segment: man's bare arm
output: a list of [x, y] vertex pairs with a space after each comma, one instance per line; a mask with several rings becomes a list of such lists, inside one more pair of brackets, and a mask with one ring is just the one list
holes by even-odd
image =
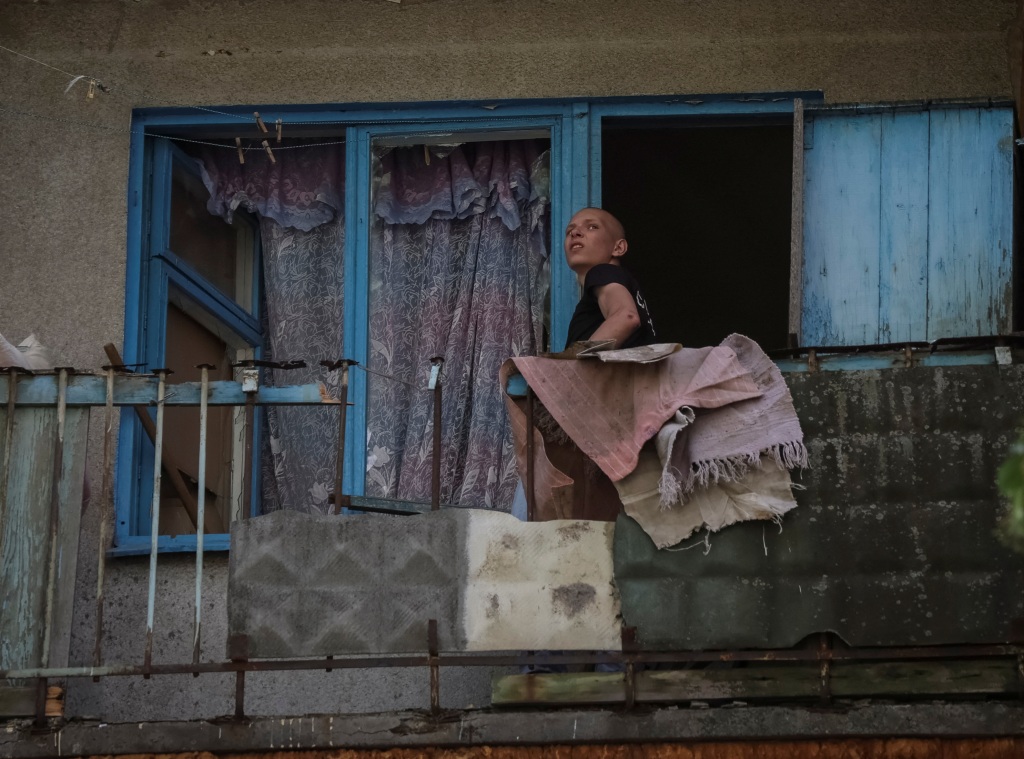
[[616, 348], [621, 347], [622, 343], [640, 327], [641, 323], [634, 299], [626, 287], [618, 283], [611, 283], [594, 289], [599, 306], [605, 320], [589, 339], [593, 340], [614, 339]]

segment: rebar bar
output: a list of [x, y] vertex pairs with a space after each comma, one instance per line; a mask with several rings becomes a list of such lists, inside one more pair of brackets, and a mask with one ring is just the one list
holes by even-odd
[[106, 399], [104, 423], [103, 465], [101, 500], [98, 508], [99, 530], [97, 553], [97, 579], [95, 633], [93, 657], [93, 665], [99, 667], [102, 663], [102, 651], [106, 554], [108, 535], [108, 520], [113, 518], [112, 484], [113, 464], [114, 374], [115, 370], [112, 366], [106, 368]]
[[535, 501], [535, 468], [534, 464], [535, 452], [535, 443], [534, 439], [535, 429], [535, 413], [534, 394], [532, 388], [527, 387], [526, 399], [527, 428], [526, 435], [526, 483], [527, 521], [532, 522], [536, 520]]
[[207, 462], [208, 405], [209, 375], [210, 365], [200, 365], [201, 375], [201, 395], [200, 400], [198, 470], [196, 556], [194, 625], [193, 646], [193, 663], [198, 664], [201, 650], [201, 592], [203, 575]]
[[[1004, 658], [1016, 661], [1024, 652], [1018, 645], [993, 645], [932, 646], [859, 649], [833, 649], [823, 653], [816, 649], [746, 650], [657, 652], [582, 652], [562, 654], [496, 653], [459, 653], [437, 654], [438, 667], [515, 666], [534, 664], [584, 664], [605, 663], [624, 664], [630, 656], [636, 663], [758, 662], [820, 662], [824, 655], [831, 662], [884, 661], [923, 661]], [[0, 671], [0, 679], [17, 679], [165, 675], [222, 673], [229, 672], [297, 671], [327, 669], [429, 667], [431, 657], [427, 654], [363, 656], [305, 659], [249, 660], [192, 663], [156, 664], [146, 667], [135, 665], [110, 665], [99, 667], [20, 668]]]
[[430, 359], [432, 365], [428, 387], [433, 393], [433, 415], [432, 448], [431, 510], [436, 511], [440, 509], [441, 492], [441, 460], [442, 412], [442, 384], [440, 373], [444, 361], [443, 357], [438, 356]]
[[161, 495], [162, 453], [163, 444], [166, 385], [167, 370], [158, 370], [157, 413], [154, 440], [154, 470], [152, 503], [150, 516], [151, 522], [150, 563], [149, 567], [146, 634], [144, 661], [144, 667], [148, 670], [152, 664], [155, 611], [155, 599]]
[[66, 410], [68, 371], [65, 367], [58, 370], [57, 427], [54, 456], [53, 478], [51, 485], [51, 492], [49, 522], [49, 537], [46, 590], [44, 599], [43, 632], [43, 644], [41, 654], [41, 663], [44, 668], [49, 665], [55, 595], [57, 578], [58, 537], [60, 508], [60, 483], [62, 479], [63, 471], [66, 423]]
[[[42, 648], [40, 654], [41, 668], [45, 669], [49, 667], [57, 576], [57, 567], [60, 507], [60, 484], [63, 476], [64, 450], [65, 443], [68, 370], [64, 368], [58, 369], [57, 424], [50, 498], [48, 558], [46, 570], [46, 582], [44, 598]], [[42, 677], [37, 681], [35, 723], [41, 724], [45, 723], [45, 708], [47, 688], [47, 677]]]

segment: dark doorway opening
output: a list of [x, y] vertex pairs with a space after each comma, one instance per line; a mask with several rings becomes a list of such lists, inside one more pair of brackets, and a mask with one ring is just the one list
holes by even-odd
[[786, 347], [788, 338], [792, 164], [792, 123], [699, 124], [637, 124], [636, 120], [608, 121], [603, 125], [602, 162], [602, 206], [623, 221], [629, 245], [624, 264], [637, 277], [651, 309], [659, 340], [680, 342], [689, 347], [717, 344], [731, 332], [743, 333], [768, 350]]

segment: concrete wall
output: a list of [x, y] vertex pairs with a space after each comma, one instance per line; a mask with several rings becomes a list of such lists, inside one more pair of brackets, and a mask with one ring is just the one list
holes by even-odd
[[0, 5], [0, 43], [71, 73], [97, 76], [116, 91], [86, 103], [82, 86], [63, 96], [70, 77], [0, 50], [0, 106], [62, 119], [100, 123], [104, 130], [1, 113], [0, 161], [6, 175], [0, 194], [0, 249], [5, 271], [0, 281], [0, 330], [14, 338], [35, 330], [66, 362], [85, 367], [103, 363], [99, 345], [120, 335], [124, 265], [127, 138], [131, 107], [181, 104], [306, 103], [740, 92], [822, 89], [829, 101], [872, 101], [1009, 95], [1005, 32], [1015, 13], [1015, 0], [960, 1], [874, 0], [826, 4], [815, 0], [646, 0], [640, 3], [611, 0], [441, 0], [404, 6], [383, 0], [87, 0], [7, 0]]
[[[187, 104], [310, 103], [776, 91], [822, 89], [830, 101], [872, 101], [1009, 95], [1004, 30], [1015, 15], [1015, 1], [891, 0], [827, 3], [816, 0], [644, 0], [440, 0], [407, 6], [378, 0], [5, 0], [0, 6], [0, 43], [63, 70], [63, 74], [0, 50], [0, 244], [0, 332], [16, 340], [35, 330], [61, 363], [87, 368], [103, 365], [102, 344], [121, 341], [123, 318], [127, 156], [132, 107]], [[248, 690], [253, 713], [364, 711], [426, 704], [426, 674], [397, 670], [382, 676], [366, 672], [253, 677]], [[229, 712], [232, 677], [72, 682], [68, 713], [115, 719], [189, 718]], [[140, 662], [144, 636], [145, 564], [121, 559], [110, 566], [107, 660]], [[162, 563], [159, 584], [157, 661], [184, 660], [190, 655], [191, 562], [173, 556]], [[89, 661], [98, 508], [87, 511], [79, 567], [80, 603], [73, 640], [73, 662]], [[226, 561], [212, 558], [207, 569], [207, 656], [223, 657]], [[480, 703], [487, 693], [486, 674], [452, 674], [441, 689], [447, 706]], [[63, 95], [71, 73], [97, 76], [115, 90], [87, 103], [82, 85]], [[98, 452], [100, 419], [93, 419], [92, 448]], [[94, 455], [91, 480], [101, 481]]]

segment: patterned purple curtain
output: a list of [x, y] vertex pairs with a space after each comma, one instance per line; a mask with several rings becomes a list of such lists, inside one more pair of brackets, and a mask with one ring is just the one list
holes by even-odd
[[272, 163], [264, 153], [250, 151], [244, 165], [239, 164], [235, 151], [206, 149], [202, 154], [199, 164], [204, 183], [210, 192], [207, 210], [231, 224], [233, 212], [240, 207], [286, 227], [306, 232], [342, 216], [344, 201], [344, 145], [306, 146], [299, 144], [275, 151], [276, 162]]
[[[206, 150], [200, 162], [204, 182], [211, 193], [207, 210], [229, 221], [238, 207], [258, 214], [260, 221], [265, 306], [263, 313], [265, 340], [264, 357], [273, 360], [304, 359], [307, 369], [264, 371], [262, 381], [269, 385], [323, 383], [332, 397], [338, 397], [338, 375], [319, 367], [319, 361], [341, 358], [344, 304], [343, 256], [345, 227], [343, 214], [344, 146], [320, 146], [275, 151], [276, 164], [264, 155], [250, 151], [245, 164], [240, 166], [233, 151]], [[331, 507], [327, 497], [333, 488], [337, 438], [337, 410], [330, 408], [265, 408], [264, 443], [261, 453], [263, 513], [285, 508], [307, 512], [328, 513]]]
[[[395, 149], [383, 155], [377, 168], [370, 264], [367, 494], [424, 501], [430, 499], [432, 415], [431, 394], [425, 391], [431, 356], [444, 355], [442, 497], [447, 502], [508, 509], [516, 482], [511, 436], [497, 382], [497, 369], [508, 356], [535, 352], [541, 342], [547, 277], [548, 156], [542, 142], [486, 142], [447, 150], [432, 149], [429, 164], [421, 147]], [[323, 371], [317, 362], [341, 356], [343, 303], [343, 150], [330, 146], [275, 151], [276, 165], [260, 155], [240, 166], [231, 151], [207, 151], [200, 160], [204, 180], [211, 193], [208, 210], [226, 219], [240, 206], [260, 215], [264, 266], [266, 350], [275, 360], [305, 358], [308, 369], [270, 372], [266, 381], [276, 384], [323, 382], [334, 396], [337, 375]], [[336, 425], [335, 409], [268, 409], [263, 464], [264, 512], [282, 508], [327, 513], [334, 476]]]
[[379, 172], [381, 179], [374, 207], [377, 218], [371, 241], [370, 276], [370, 336], [367, 494], [422, 502], [431, 498], [432, 428], [432, 394], [426, 390], [431, 356], [444, 356], [442, 420], [442, 501], [470, 506], [509, 509], [517, 480], [510, 428], [497, 381], [498, 368], [509, 356], [535, 353], [541, 344], [546, 290], [548, 185], [547, 154], [534, 140], [482, 143], [456, 148], [443, 158], [435, 155], [428, 164], [422, 148], [397, 149], [383, 156]]

